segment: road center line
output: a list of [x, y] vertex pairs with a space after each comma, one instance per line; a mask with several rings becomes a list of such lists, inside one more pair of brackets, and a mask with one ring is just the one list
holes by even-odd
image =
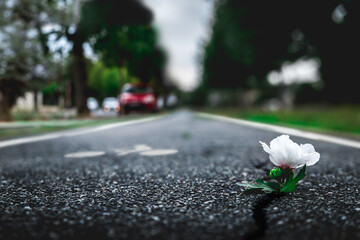
[[279, 133], [283, 134], [287, 134], [304, 138], [315, 140], [328, 142], [337, 144], [356, 148], [360, 148], [360, 142], [352, 140], [316, 133], [295, 129], [267, 124], [254, 122], [227, 117], [211, 114], [199, 112], [198, 111], [197, 115], [204, 118], [221, 121], [240, 125], [247, 126]]
[[152, 148], [144, 144], [140, 144], [136, 145], [132, 148], [118, 149], [113, 150], [119, 155], [117, 156], [122, 156], [126, 155], [130, 153], [135, 153], [139, 152], [152, 150]]
[[65, 135], [63, 136], [69, 137], [81, 135], [106, 130], [113, 128], [130, 125], [147, 122], [155, 120], [161, 118], [161, 116], [156, 116], [158, 117], [152, 117], [144, 119], [129, 121], [117, 123], [110, 124], [106, 124], [106, 125], [91, 129], [84, 130], [80, 130], [76, 132], [63, 134]]
[[105, 154], [105, 152], [101, 151], [87, 151], [83, 152], [77, 152], [66, 154], [65, 153], [64, 157], [69, 158], [81, 158], [94, 157], [101, 156]]
[[147, 151], [141, 152], [140, 151], [140, 155], [147, 156], [158, 156], [169, 155], [178, 153], [178, 150], [174, 149], [156, 149], [154, 150]]
[[14, 139], [10, 140], [0, 141], [0, 148], [28, 143], [29, 143], [48, 140], [63, 137], [70, 137], [75, 136], [92, 133], [118, 127], [126, 126], [136, 124], [143, 123], [155, 120], [161, 118], [161, 116], [156, 116], [158, 117], [151, 117], [143, 119], [130, 121], [121, 122], [119, 123], [109, 124], [102, 126], [84, 130], [74, 130], [70, 133], [68, 132], [54, 133], [37, 136]]

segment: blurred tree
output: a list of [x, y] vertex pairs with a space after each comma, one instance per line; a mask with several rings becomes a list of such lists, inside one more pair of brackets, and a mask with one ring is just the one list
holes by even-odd
[[229, 88], [238, 87], [246, 88], [251, 86], [246, 80], [249, 76], [253, 76], [257, 79], [263, 78], [268, 71], [278, 65], [278, 60], [285, 57], [287, 51], [287, 47], [291, 40], [289, 31], [289, 27], [286, 23], [284, 14], [278, 15], [281, 11], [277, 9], [280, 4], [267, 2], [261, 2], [260, 7], [258, 2], [227, 0], [227, 1], [217, 1], [211, 39], [205, 48], [204, 59], [204, 68], [203, 79], [211, 87]]
[[[73, 64], [74, 68], [73, 73], [73, 78], [75, 83], [76, 93], [76, 101], [78, 114], [87, 114], [88, 112], [86, 102], [87, 92], [86, 94], [87, 79], [87, 75], [84, 56], [83, 44], [88, 41], [95, 35], [110, 36], [125, 25], [138, 24], [149, 24], [152, 19], [152, 13], [137, 0], [124, 0], [120, 1], [116, 0], [90, 0], [84, 2], [81, 7], [81, 14], [75, 14], [72, 24], [66, 28], [66, 34], [67, 38], [73, 45], [71, 53], [73, 58]], [[76, 0], [75, 7], [80, 5], [80, 0]]]
[[152, 53], [157, 42], [157, 38], [156, 33], [154, 28], [150, 26], [139, 26], [132, 25], [128, 26], [124, 26], [121, 28], [116, 28], [112, 29], [113, 34], [104, 35], [100, 33], [94, 36], [94, 50], [101, 55], [103, 60], [106, 65], [111, 67], [116, 66], [121, 66], [125, 64], [131, 73], [132, 74], [136, 74], [137, 70], [136, 71], [137, 66], [144, 58], [146, 56]]
[[312, 3], [312, 7], [309, 9], [302, 8], [301, 10], [306, 11], [306, 18], [298, 22], [299, 27], [310, 40], [316, 48], [322, 64], [321, 71], [324, 84], [323, 95], [321, 95], [321, 100], [332, 103], [360, 103], [360, 95], [357, 90], [358, 62], [356, 61], [360, 54], [360, 46], [359, 48], [360, 37], [357, 33], [357, 29], [360, 21], [360, 1], [356, 0], [333, 0], [321, 3]]
[[157, 93], [165, 96], [164, 100], [166, 105], [167, 85], [164, 71], [166, 66], [167, 58], [165, 50], [158, 46], [158, 40], [156, 32], [153, 26], [126, 26], [113, 32], [115, 34], [107, 35], [98, 34], [94, 36], [94, 49], [101, 55], [104, 62], [108, 67], [121, 66], [125, 66], [131, 76], [136, 76], [143, 83], [149, 83], [153, 86]]
[[46, 82], [54, 79], [55, 68], [53, 59], [43, 41], [43, 34], [40, 26], [48, 20], [48, 16], [44, 12], [47, 6], [51, 6], [54, 1], [43, 1], [37, 2], [30, 0], [22, 1], [1, 1], [0, 4], [0, 64], [0, 119], [9, 120], [11, 107], [15, 104], [17, 98], [23, 95], [24, 92], [31, 90], [35, 92], [35, 108], [37, 105], [37, 93]]
[[203, 73], [201, 89], [212, 88], [231, 88], [240, 87], [244, 89], [269, 85], [263, 83], [269, 70], [279, 68], [286, 60], [295, 60], [303, 56], [320, 58], [322, 63], [321, 71], [325, 87], [323, 92], [326, 96], [318, 94], [318, 100], [326, 100], [330, 102], [360, 102], [360, 96], [354, 87], [354, 76], [356, 76], [356, 59], [359, 53], [358, 48], [359, 37], [355, 30], [359, 20], [359, 1], [353, 0], [330, 0], [325, 2], [303, 1], [254, 1], [218, 0], [215, 5], [211, 37], [204, 49], [203, 64]]
[[94, 64], [89, 73], [89, 80], [88, 84], [90, 89], [92, 89], [93, 93], [92, 96], [98, 98], [96, 99], [100, 100], [104, 97], [102, 93], [104, 92], [104, 83], [103, 79], [104, 73], [106, 70], [107, 69], [103, 66], [102, 62], [98, 62]]
[[89, 86], [92, 90], [95, 95], [94, 95], [100, 102], [106, 97], [116, 97], [120, 90], [120, 83], [122, 79], [120, 78], [122, 74], [120, 68], [114, 67], [108, 68], [104, 66], [102, 62], [99, 61], [94, 65], [90, 71], [89, 76]]
[[[106, 37], [111, 36], [128, 25], [148, 25], [152, 20], [152, 13], [138, 0], [124, 0], [120, 1], [116, 0], [90, 0], [86, 1], [78, 0], [6, 0], [1, 2], [1, 10], [0, 25], [5, 26], [19, 21], [26, 24], [36, 31], [37, 39], [45, 56], [53, 54], [62, 61], [67, 48], [70, 46], [71, 52], [72, 77], [76, 93], [70, 91], [69, 84], [66, 85], [66, 96], [74, 95], [77, 108], [79, 114], [87, 114], [88, 110], [86, 104], [87, 90], [87, 77], [86, 60], [84, 56], [84, 44], [94, 41], [96, 36]], [[62, 80], [61, 65], [58, 68], [58, 78]], [[31, 81], [32, 86], [36, 86], [36, 82], [33, 78]], [[70, 43], [64, 44], [64, 35]], [[107, 51], [112, 51], [116, 54], [116, 49], [107, 49]], [[41, 60], [45, 64], [52, 61]], [[1, 85], [7, 85], [4, 80]], [[19, 95], [24, 91], [19, 89]], [[69, 100], [66, 100], [66, 105], [69, 105]], [[11, 90], [15, 91], [13, 84]], [[10, 89], [9, 87], [3, 87], [3, 89]], [[2, 72], [10, 73], [8, 70]], [[9, 52], [7, 49], [3, 52]]]
[[117, 68], [111, 68], [106, 71], [103, 78], [104, 78], [105, 82], [105, 88], [106, 96], [110, 96], [117, 97], [117, 96], [119, 93], [120, 88], [119, 86], [120, 78], [119, 69]]

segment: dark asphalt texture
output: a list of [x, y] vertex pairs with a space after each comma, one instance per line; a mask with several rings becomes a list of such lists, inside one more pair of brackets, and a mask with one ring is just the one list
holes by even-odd
[[[307, 169], [307, 176], [300, 182], [297, 191], [282, 196], [241, 194], [244, 188], [237, 186], [237, 182], [252, 181], [258, 178], [264, 178], [272, 167], [267, 155], [259, 144], [260, 140], [268, 143], [280, 134], [243, 126], [200, 118], [190, 112], [183, 111], [168, 115], [158, 120], [81, 135], [0, 148], [0, 239], [208, 239], [360, 239], [360, 194], [359, 189], [360, 149], [294, 137], [290, 137], [297, 143], [312, 143], [321, 156], [320, 161]], [[145, 144], [154, 149], [178, 149], [178, 154], [162, 156], [144, 156], [134, 153], [118, 157], [115, 149], [132, 147], [138, 144]], [[64, 158], [66, 154], [80, 151], [104, 151], [106, 155], [89, 158]]]

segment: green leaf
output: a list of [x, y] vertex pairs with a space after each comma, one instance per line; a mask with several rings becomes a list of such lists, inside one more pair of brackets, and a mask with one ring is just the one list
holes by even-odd
[[243, 184], [237, 183], [237, 185], [242, 186], [248, 187], [250, 189], [247, 189], [244, 191], [260, 190], [266, 193], [275, 192], [279, 192], [280, 190], [280, 186], [278, 183], [274, 182], [266, 182], [263, 180], [259, 179], [255, 181], [257, 183], [253, 184], [251, 183], [247, 184]]
[[268, 192], [266, 191], [272, 192], [276, 192], [280, 191], [280, 187], [279, 183], [275, 182], [270, 182], [272, 181], [266, 182], [263, 180], [256, 180], [256, 183], [260, 185], [261, 186], [262, 186], [264, 192]]
[[296, 183], [305, 177], [306, 173], [305, 175], [306, 167], [306, 166], [305, 164], [301, 170], [300, 170], [298, 174], [295, 178], [294, 181], [295, 179]]
[[254, 189], [261, 189], [261, 186], [260, 186], [256, 184], [248, 183], [244, 184], [240, 183], [235, 183], [239, 186], [241, 186], [248, 187]]
[[291, 173], [283, 187], [282, 187], [280, 192], [291, 192], [295, 190], [296, 188], [296, 183], [301, 180], [301, 179], [305, 177], [306, 165], [304, 165], [302, 169], [299, 172], [295, 178], [293, 178], [294, 175], [291, 171]]
[[295, 174], [291, 173], [283, 187], [282, 187], [280, 192], [290, 192], [295, 190], [296, 188], [296, 182], [294, 180], [293, 175]]

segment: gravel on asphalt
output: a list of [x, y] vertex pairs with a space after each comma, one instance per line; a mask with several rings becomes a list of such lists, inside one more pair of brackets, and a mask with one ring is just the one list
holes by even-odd
[[[293, 137], [294, 141], [301, 143], [311, 142], [321, 155], [320, 162], [308, 168], [307, 174], [295, 192], [270, 198], [266, 194], [254, 195], [241, 194], [243, 189], [235, 184], [265, 177], [272, 166], [258, 140], [268, 142], [279, 134], [237, 125], [197, 118], [190, 112], [179, 112], [155, 121], [73, 137], [68, 137], [8, 147], [0, 149], [0, 239], [220, 239], [360, 239], [360, 197], [359, 190], [360, 150], [337, 145]], [[154, 149], [177, 149], [176, 155], [148, 156], [133, 152], [123, 155], [117, 154], [117, 149], [133, 147], [138, 144], [144, 144]], [[104, 151], [105, 155], [80, 158], [66, 158], [67, 154], [81, 151]]]

